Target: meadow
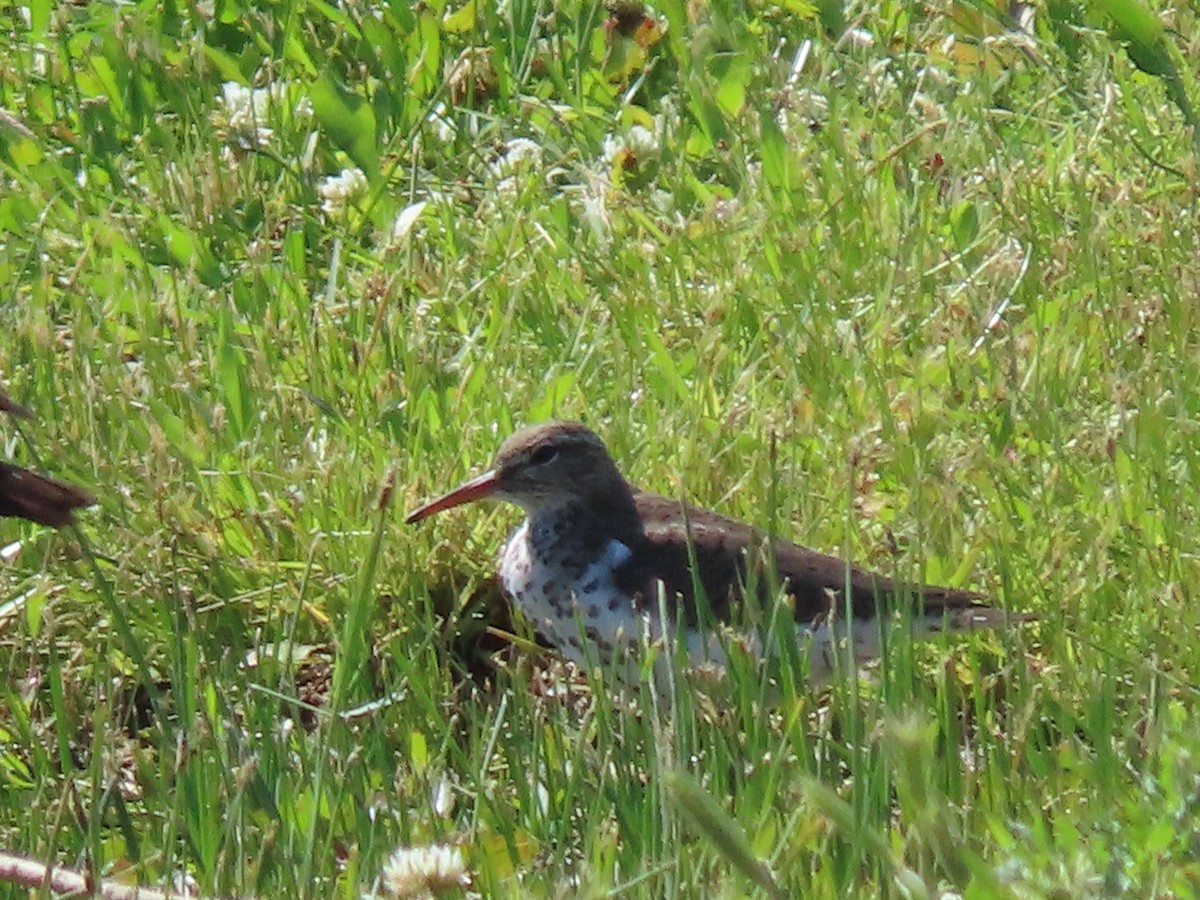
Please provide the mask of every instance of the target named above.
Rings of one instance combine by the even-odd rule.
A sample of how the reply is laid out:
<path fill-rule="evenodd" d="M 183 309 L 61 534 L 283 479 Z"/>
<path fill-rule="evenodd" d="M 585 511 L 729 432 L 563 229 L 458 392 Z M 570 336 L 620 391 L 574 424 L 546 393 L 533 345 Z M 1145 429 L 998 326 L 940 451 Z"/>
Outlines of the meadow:
<path fill-rule="evenodd" d="M 4 458 L 90 486 L 100 502 L 71 529 L 0 522 L 0 850 L 107 880 L 221 897 L 1191 897 L 1200 894 L 1200 285 L 1199 11 L 1187 2 L 709 2 L 341 2 L 40 3 L 6 9 L 0 43 L 0 383 L 39 420 L 0 422 Z M 403 513 L 481 469 L 515 427 L 553 417 L 583 419 L 603 437 L 629 479 L 893 575 L 980 590 L 1039 620 L 997 632 L 918 644 L 893 640 L 883 661 L 815 689 L 787 669 L 734 665 L 724 680 L 631 692 L 563 669 L 509 609 L 492 578 L 497 551 L 520 514 L 499 504 L 465 507 L 410 528 Z M 45 887 L 0 883 L 0 897 L 51 896 Z"/>

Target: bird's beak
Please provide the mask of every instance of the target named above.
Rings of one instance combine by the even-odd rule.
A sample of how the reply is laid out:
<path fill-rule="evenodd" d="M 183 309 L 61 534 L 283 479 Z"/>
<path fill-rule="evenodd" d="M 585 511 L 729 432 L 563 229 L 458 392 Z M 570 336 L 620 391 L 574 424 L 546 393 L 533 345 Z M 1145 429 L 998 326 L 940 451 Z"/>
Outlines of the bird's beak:
<path fill-rule="evenodd" d="M 493 469 L 463 484 L 440 497 L 420 507 L 408 515 L 405 520 L 406 524 L 414 523 L 442 511 L 470 502 L 486 498 L 494 494 L 499 489 L 499 480 L 496 470 Z"/>

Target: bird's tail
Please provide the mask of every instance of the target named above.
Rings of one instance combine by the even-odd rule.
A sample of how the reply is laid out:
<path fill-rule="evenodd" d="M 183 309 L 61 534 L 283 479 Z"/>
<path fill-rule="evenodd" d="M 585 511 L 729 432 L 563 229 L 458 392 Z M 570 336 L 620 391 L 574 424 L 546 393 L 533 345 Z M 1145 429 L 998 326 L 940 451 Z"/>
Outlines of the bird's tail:
<path fill-rule="evenodd" d="M 926 595 L 921 609 L 907 619 L 912 637 L 920 639 L 946 633 L 959 633 L 1006 628 L 1017 623 L 1036 620 L 1039 616 L 1029 613 L 1015 613 L 987 604 L 985 596 L 965 591 L 954 591 L 932 596 Z M 840 648 L 852 647 L 852 655 L 856 662 L 865 662 L 879 657 L 883 651 L 882 632 L 903 620 L 898 616 L 890 623 L 876 618 L 855 618 L 848 623 L 831 617 L 813 625 L 811 630 L 806 629 L 813 676 L 819 678 L 827 677 L 833 669 L 833 659 Z"/>

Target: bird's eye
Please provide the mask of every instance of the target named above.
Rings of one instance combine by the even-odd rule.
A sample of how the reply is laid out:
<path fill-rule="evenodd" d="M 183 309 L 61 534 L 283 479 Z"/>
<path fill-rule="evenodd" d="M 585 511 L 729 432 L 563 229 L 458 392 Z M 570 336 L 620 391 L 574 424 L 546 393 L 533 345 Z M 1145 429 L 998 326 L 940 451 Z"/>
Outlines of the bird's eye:
<path fill-rule="evenodd" d="M 530 462 L 535 465 L 544 465 L 550 462 L 558 456 L 558 448 L 553 445 L 546 444 L 538 447 L 530 454 Z"/>

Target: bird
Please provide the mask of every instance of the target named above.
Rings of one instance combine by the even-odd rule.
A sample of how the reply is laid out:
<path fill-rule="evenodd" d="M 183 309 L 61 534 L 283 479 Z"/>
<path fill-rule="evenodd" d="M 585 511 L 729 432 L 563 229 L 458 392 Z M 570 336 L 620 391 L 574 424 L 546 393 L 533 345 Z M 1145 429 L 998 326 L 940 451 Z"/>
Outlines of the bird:
<path fill-rule="evenodd" d="M 827 680 L 838 666 L 838 648 L 850 648 L 855 664 L 879 656 L 889 620 L 906 617 L 915 636 L 996 628 L 1028 616 L 1006 613 L 986 595 L 972 590 L 902 582 L 766 533 L 746 523 L 629 484 L 598 435 L 579 421 L 549 421 L 517 431 L 501 445 L 489 470 L 409 513 L 408 524 L 464 504 L 493 497 L 519 506 L 526 516 L 500 553 L 499 575 L 502 586 L 528 621 L 562 656 L 585 669 L 636 656 L 637 647 L 671 638 L 681 642 L 691 665 L 724 668 L 729 660 L 720 636 L 729 627 L 760 658 L 770 651 L 762 636 L 737 631 L 748 624 L 780 621 L 771 604 L 781 601 L 798 647 L 806 649 L 810 679 Z"/>
<path fill-rule="evenodd" d="M 75 521 L 74 510 L 93 506 L 96 501 L 91 493 L 82 488 L 70 483 L 42 475 L 14 464 L 0 461 L 0 517 L 15 517 L 44 525 L 57 527 L 71 524 Z"/>
<path fill-rule="evenodd" d="M 0 517 L 14 517 L 49 526 L 62 526 L 74 523 L 74 510 L 94 505 L 96 501 L 91 493 L 83 488 L 70 483 L 39 474 L 12 463 L 0 461 Z M 0 410 L 19 418 L 33 419 L 32 411 L 12 400 L 4 391 L 0 389 Z"/>

